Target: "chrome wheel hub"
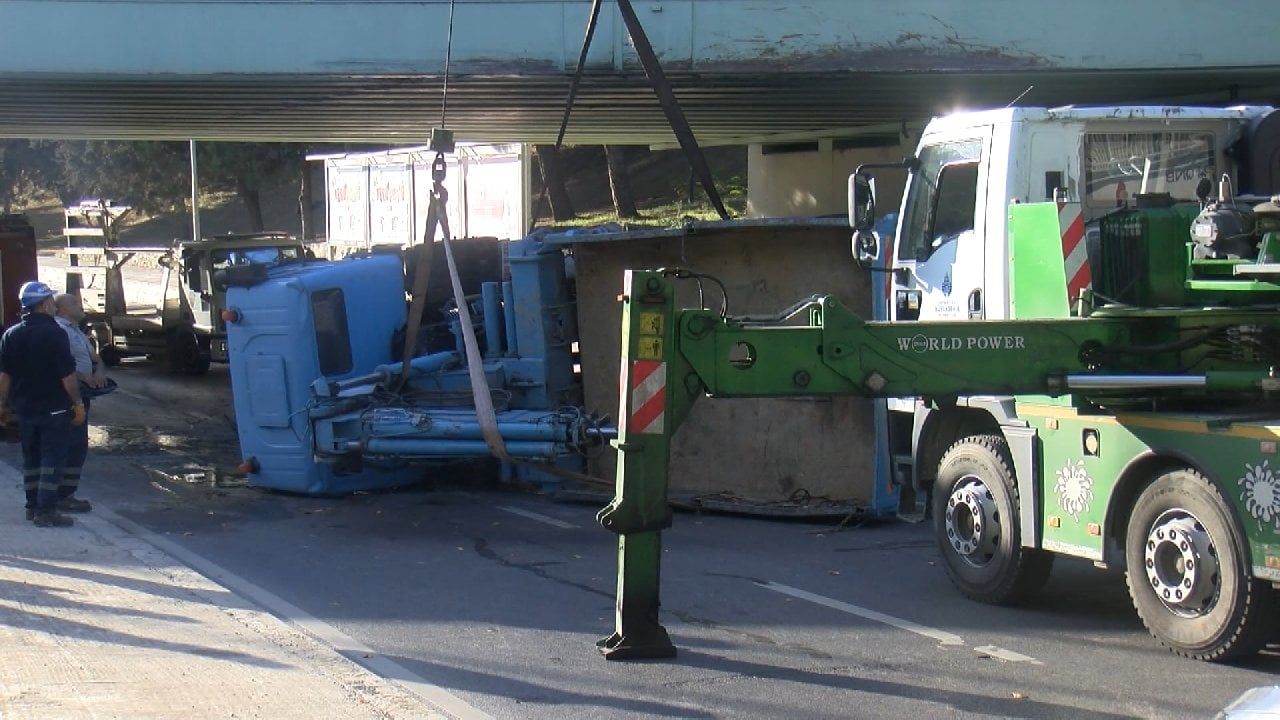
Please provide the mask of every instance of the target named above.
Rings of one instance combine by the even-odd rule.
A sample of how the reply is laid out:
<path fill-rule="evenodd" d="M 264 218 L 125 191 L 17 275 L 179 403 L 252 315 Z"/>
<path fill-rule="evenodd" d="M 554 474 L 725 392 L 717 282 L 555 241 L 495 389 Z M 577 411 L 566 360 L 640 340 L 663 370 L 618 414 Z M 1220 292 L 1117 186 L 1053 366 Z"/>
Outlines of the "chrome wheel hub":
<path fill-rule="evenodd" d="M 945 528 L 948 541 L 957 554 L 973 565 L 983 565 L 989 562 L 996 552 L 1002 531 L 999 514 L 990 490 L 980 479 L 974 476 L 966 476 L 957 483 L 948 499 L 945 512 Z"/>
<path fill-rule="evenodd" d="M 1183 615 L 1200 615 L 1208 610 L 1216 597 L 1220 583 L 1220 569 L 1216 549 L 1204 526 L 1192 515 L 1182 510 L 1173 510 L 1162 515 L 1153 525 L 1149 533 L 1144 550 L 1144 565 L 1148 580 L 1157 597 L 1173 612 Z"/>

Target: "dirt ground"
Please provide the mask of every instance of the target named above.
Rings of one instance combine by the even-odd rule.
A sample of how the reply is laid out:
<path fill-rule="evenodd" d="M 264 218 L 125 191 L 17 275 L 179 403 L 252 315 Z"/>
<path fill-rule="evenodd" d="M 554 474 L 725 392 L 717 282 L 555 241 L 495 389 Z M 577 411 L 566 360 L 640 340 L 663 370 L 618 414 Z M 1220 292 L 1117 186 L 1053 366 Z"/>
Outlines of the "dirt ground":
<path fill-rule="evenodd" d="M 90 411 L 90 444 L 93 453 L 148 456 L 147 462 L 177 473 L 189 465 L 193 474 L 201 467 L 232 468 L 240 462 L 231 395 L 229 367 L 215 364 L 205 376 L 192 376 L 170 372 L 163 366 L 143 360 L 127 361 L 107 372 L 119 384 L 116 392 L 93 400 Z"/>
<path fill-rule="evenodd" d="M 229 366 L 215 363 L 205 376 L 193 376 L 169 371 L 164 364 L 139 358 L 126 360 L 118 366 L 108 369 L 108 375 L 117 382 L 119 389 L 113 393 L 93 400 L 90 410 L 90 439 L 92 451 L 96 453 L 155 455 L 160 461 L 179 467 L 185 462 L 234 466 L 240 463 L 231 394 Z M 156 304 L 161 296 L 160 280 L 162 274 L 159 269 L 125 266 L 126 295 L 130 303 Z M 50 251 L 39 258 L 39 278 L 57 290 L 65 286 L 65 259 L 59 251 Z M 93 308 L 97 303 L 101 287 L 91 280 L 84 293 L 86 308 Z"/>

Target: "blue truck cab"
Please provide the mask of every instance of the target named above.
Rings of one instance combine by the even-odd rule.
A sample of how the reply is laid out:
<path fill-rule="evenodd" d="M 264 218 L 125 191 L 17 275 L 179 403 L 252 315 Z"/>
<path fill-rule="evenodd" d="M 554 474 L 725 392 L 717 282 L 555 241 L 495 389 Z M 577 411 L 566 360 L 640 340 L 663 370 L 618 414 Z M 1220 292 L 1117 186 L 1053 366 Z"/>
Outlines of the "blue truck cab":
<path fill-rule="evenodd" d="M 269 478 L 272 488 L 310 494 L 342 493 L 375 485 L 388 486 L 407 482 L 412 471 L 402 466 L 361 463 L 361 467 L 314 462 L 310 411 L 313 383 L 320 377 L 335 381 L 353 377 L 393 360 L 392 335 L 406 323 L 403 267 L 399 254 L 373 255 L 336 262 L 309 262 L 272 268 L 261 283 L 228 287 L 228 341 L 230 345 L 232 392 L 242 455 L 254 476 Z"/>

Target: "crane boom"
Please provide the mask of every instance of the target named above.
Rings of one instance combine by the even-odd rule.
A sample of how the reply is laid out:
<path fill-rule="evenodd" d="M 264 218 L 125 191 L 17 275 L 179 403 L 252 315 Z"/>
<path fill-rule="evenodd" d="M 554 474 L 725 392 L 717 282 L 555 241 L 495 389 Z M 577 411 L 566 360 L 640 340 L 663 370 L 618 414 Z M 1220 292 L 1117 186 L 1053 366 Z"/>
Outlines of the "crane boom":
<path fill-rule="evenodd" d="M 1214 352 L 1212 338 L 1228 333 L 1261 335 L 1280 331 L 1280 319 L 1272 310 L 1242 308 L 1205 317 L 1181 308 L 1100 314 L 1087 318 L 911 323 L 866 322 L 829 296 L 813 296 L 772 317 L 739 317 L 704 309 L 676 310 L 672 281 L 691 275 L 683 270 L 628 271 L 624 285 L 620 418 L 616 443 L 619 457 L 614 500 L 597 515 L 602 526 L 620 535 L 616 632 L 598 645 L 610 659 L 674 656 L 675 649 L 658 620 L 661 532 L 672 521 L 666 495 L 671 438 L 697 398 L 856 395 L 868 397 L 923 396 L 942 404 L 971 394 L 1072 396 L 1081 407 L 1155 399 L 1187 402 L 1228 393 L 1263 396 L 1280 388 L 1268 364 Z"/>

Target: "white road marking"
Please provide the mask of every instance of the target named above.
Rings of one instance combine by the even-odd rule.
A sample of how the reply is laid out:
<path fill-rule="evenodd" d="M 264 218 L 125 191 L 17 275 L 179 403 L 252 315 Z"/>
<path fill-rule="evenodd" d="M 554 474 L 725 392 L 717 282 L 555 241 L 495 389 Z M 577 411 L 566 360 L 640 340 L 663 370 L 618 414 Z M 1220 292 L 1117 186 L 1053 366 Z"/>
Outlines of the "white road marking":
<path fill-rule="evenodd" d="M 887 625 L 935 640 L 944 646 L 962 646 L 966 644 L 961 636 L 841 601 L 819 595 L 778 583 L 764 582 L 759 585 L 767 589 L 816 604 Z M 1032 657 L 990 645 L 973 648 L 976 653 L 1009 662 L 1024 662 L 1036 665 L 1044 664 Z"/>
<path fill-rule="evenodd" d="M 994 646 L 989 645 L 973 648 L 976 652 L 1009 662 L 1025 662 L 1037 665 L 1044 664 L 1032 657 Z"/>
<path fill-rule="evenodd" d="M 961 637 L 952 633 L 918 624 L 911 621 L 891 616 L 883 613 L 822 596 L 779 583 L 765 582 L 760 587 L 853 615 L 892 626 L 915 634 L 930 638 L 945 646 L 962 646 L 966 643 Z"/>
<path fill-rule="evenodd" d="M 572 524 L 549 516 L 515 507 L 507 506 L 497 506 L 497 509 L 501 510 L 562 529 L 574 529 L 576 526 Z"/>

